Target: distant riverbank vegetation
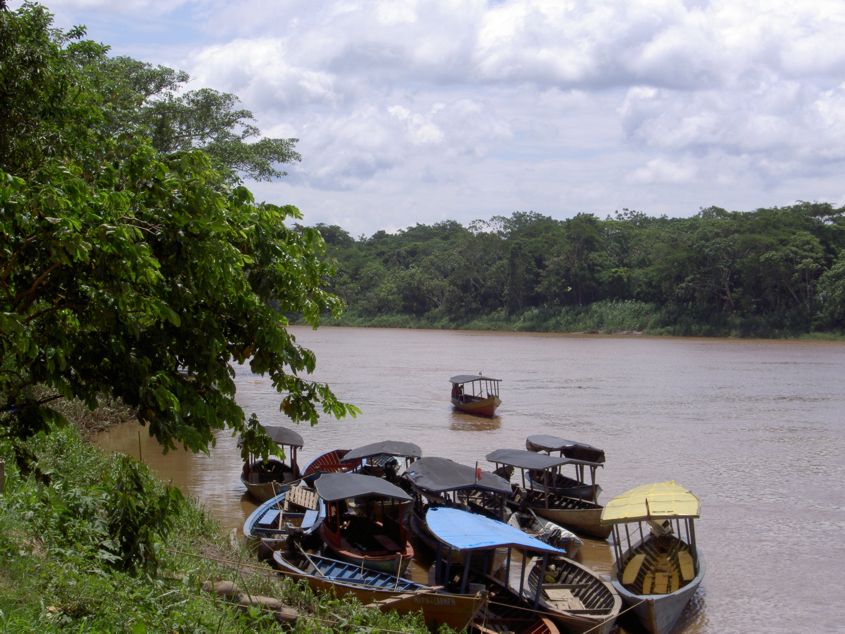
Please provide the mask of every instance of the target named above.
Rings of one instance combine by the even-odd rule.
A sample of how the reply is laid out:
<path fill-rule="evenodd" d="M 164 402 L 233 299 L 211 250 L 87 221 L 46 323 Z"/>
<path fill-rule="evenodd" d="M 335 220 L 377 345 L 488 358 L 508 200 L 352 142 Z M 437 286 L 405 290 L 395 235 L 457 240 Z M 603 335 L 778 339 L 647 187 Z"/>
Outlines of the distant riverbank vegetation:
<path fill-rule="evenodd" d="M 380 231 L 370 237 L 354 238 L 338 226 L 317 225 L 338 268 L 330 289 L 346 301 L 349 309 L 334 323 L 348 325 L 498 329 L 507 330 L 759 337 L 836 336 L 845 330 L 845 210 L 826 203 L 800 203 L 791 206 L 740 212 L 708 207 L 691 218 L 652 217 L 628 209 L 603 219 L 586 213 L 561 221 L 534 212 L 518 212 L 465 226 L 453 221 L 411 227 L 393 234 Z"/>

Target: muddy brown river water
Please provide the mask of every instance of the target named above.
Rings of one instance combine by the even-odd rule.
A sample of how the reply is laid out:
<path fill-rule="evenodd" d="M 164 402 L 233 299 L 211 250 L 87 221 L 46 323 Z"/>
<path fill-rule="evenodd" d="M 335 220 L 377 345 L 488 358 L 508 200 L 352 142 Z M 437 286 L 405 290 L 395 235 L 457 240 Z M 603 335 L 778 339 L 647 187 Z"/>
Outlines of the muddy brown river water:
<path fill-rule="evenodd" d="M 472 466 L 497 447 L 523 448 L 526 435 L 547 433 L 603 447 L 608 461 L 599 474 L 603 502 L 637 484 L 674 478 L 699 496 L 703 508 L 695 529 L 707 568 L 704 580 L 677 630 L 688 633 L 743 632 L 845 632 L 845 422 L 845 344 L 836 343 L 667 338 L 576 336 L 388 329 L 292 328 L 299 342 L 315 351 L 319 363 L 314 378 L 329 383 L 340 398 L 363 409 L 358 419 L 326 420 L 314 427 L 298 427 L 305 440 L 301 463 L 331 448 L 357 446 L 383 439 L 404 439 L 420 444 L 424 455 L 443 456 Z M 241 466 L 234 438 L 222 433 L 209 456 L 172 452 L 166 456 L 136 425 L 115 428 L 100 437 L 101 446 L 139 456 L 163 478 L 199 500 L 225 528 L 239 528 L 254 505 L 244 496 L 239 476 Z M 454 412 L 449 402 L 449 375 L 478 372 L 502 378 L 502 405 L 495 419 L 480 419 Z M 256 411 L 265 422 L 284 423 L 270 382 L 237 367 L 238 400 L 248 414 Z M 584 561 L 606 576 L 613 560 L 607 543 L 589 541 L 584 548 Z"/>

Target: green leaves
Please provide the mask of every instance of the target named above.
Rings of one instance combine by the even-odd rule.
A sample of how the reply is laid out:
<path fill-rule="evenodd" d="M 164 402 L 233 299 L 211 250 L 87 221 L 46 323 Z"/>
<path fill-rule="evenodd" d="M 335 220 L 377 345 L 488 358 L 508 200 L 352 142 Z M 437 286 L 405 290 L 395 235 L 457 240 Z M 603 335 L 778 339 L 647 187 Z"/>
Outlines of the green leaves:
<path fill-rule="evenodd" d="M 188 76 L 123 58 L 109 60 L 106 48 L 51 29 L 49 13 L 26 4 L 18 12 L 0 11 L 0 31 L 13 39 L 0 44 L 28 81 L 13 78 L 4 59 L 0 104 L 6 112 L 20 113 L 18 128 L 0 120 L 0 147 L 0 217 L 0 409 L 30 412 L 26 418 L 17 417 L 15 432 L 25 436 L 43 428 L 50 409 L 29 394 L 36 383 L 93 404 L 98 394 L 109 393 L 137 409 L 139 418 L 166 448 L 181 444 L 193 450 L 207 450 L 217 429 L 243 430 L 245 415 L 236 403 L 231 362 L 250 362 L 256 372 L 269 373 L 291 418 L 315 423 L 321 414 L 352 415 L 357 410 L 339 402 L 327 386 L 313 384 L 298 375 L 314 371 L 315 359 L 284 330 L 288 314 L 299 315 L 315 327 L 324 314 L 338 314 L 342 303 L 323 288 L 332 269 L 322 258 L 325 247 L 318 231 L 287 225 L 302 216 L 295 207 L 256 204 L 249 190 L 232 185 L 234 171 L 250 165 L 266 176 L 276 174 L 268 163 L 297 158 L 290 140 L 265 140 L 254 157 L 245 150 L 245 140 L 257 133 L 248 111 L 236 109 L 236 97 L 208 90 L 176 95 Z M 33 103 L 32 92 L 51 100 L 50 109 Z M 37 68 L 39 61 L 50 60 L 47 69 Z"/>

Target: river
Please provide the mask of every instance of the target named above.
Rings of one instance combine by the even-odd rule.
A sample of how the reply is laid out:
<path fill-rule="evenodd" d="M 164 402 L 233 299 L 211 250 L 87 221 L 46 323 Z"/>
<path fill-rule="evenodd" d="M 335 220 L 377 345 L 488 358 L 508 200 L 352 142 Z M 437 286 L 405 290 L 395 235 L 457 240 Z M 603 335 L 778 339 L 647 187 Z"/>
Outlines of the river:
<path fill-rule="evenodd" d="M 674 479 L 697 494 L 703 507 L 696 528 L 699 546 L 707 564 L 706 577 L 684 616 L 679 631 L 692 633 L 739 632 L 845 632 L 845 603 L 840 595 L 845 554 L 845 347 L 842 343 L 497 333 L 454 331 L 293 327 L 296 339 L 317 354 L 316 380 L 329 383 L 340 398 L 362 408 L 357 419 L 325 420 L 315 427 L 298 427 L 305 440 L 301 464 L 330 448 L 358 446 L 386 438 L 417 442 L 425 455 L 443 456 L 472 466 L 497 447 L 523 448 L 526 436 L 543 432 L 599 446 L 606 451 L 606 467 L 599 471 L 603 502 L 637 484 Z M 222 433 L 208 456 L 174 452 L 162 457 L 159 447 L 133 425 L 116 428 L 100 436 L 101 446 L 139 456 L 163 478 L 199 500 L 225 528 L 238 528 L 254 505 L 245 498 L 239 476 L 241 465 L 234 438 Z M 449 375 L 479 372 L 501 378 L 502 402 L 497 417 L 489 421 L 454 412 L 449 403 Z M 247 414 L 255 411 L 267 423 L 283 423 L 271 383 L 243 366 L 236 368 L 238 400 Z M 611 564 L 611 552 L 605 543 L 588 543 L 584 560 L 606 576 Z"/>

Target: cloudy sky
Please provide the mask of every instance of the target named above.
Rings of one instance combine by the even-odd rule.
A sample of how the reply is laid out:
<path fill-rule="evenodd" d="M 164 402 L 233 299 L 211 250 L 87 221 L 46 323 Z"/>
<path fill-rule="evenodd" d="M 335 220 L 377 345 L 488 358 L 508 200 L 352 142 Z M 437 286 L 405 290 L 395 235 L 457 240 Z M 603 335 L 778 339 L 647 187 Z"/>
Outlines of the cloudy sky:
<path fill-rule="evenodd" d="M 622 0 L 618 1 L 520 0 L 233 0 L 56 0 L 46 2 L 61 27 L 85 23 L 91 38 L 110 44 L 115 52 L 189 71 L 193 87 L 205 86 L 237 94 L 267 136 L 296 137 L 303 158 L 281 182 L 250 184 L 260 200 L 298 205 L 308 223 L 338 224 L 355 236 L 448 220 L 468 221 L 527 210 L 562 219 L 584 211 L 603 217 L 625 207 L 653 215 L 688 216 L 711 204 L 738 211 L 812 200 L 845 205 L 845 1 L 809 0 L 794 3 L 745 0 Z"/>

